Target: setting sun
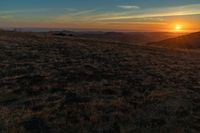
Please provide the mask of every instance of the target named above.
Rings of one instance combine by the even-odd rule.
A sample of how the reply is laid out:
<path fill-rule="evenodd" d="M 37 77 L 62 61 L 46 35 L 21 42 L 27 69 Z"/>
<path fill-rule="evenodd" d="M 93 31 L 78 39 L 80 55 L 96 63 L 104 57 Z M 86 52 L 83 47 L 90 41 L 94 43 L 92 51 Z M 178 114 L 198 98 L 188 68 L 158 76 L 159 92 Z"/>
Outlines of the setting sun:
<path fill-rule="evenodd" d="M 175 26 L 175 31 L 177 32 L 182 30 L 182 25 L 178 24 Z"/>

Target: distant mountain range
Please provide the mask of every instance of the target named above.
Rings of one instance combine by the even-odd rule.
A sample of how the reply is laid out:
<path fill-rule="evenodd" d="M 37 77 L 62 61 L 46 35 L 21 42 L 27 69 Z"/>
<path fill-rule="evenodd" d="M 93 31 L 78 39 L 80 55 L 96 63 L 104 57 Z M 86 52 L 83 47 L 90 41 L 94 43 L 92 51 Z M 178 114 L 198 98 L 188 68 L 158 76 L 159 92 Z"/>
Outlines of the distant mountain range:
<path fill-rule="evenodd" d="M 149 43 L 147 44 L 158 46 L 173 48 L 178 48 L 191 49 L 200 48 L 200 32 L 195 32 L 197 33 L 188 34 L 190 35 L 185 35 L 174 38 L 164 40 L 156 42 Z"/>

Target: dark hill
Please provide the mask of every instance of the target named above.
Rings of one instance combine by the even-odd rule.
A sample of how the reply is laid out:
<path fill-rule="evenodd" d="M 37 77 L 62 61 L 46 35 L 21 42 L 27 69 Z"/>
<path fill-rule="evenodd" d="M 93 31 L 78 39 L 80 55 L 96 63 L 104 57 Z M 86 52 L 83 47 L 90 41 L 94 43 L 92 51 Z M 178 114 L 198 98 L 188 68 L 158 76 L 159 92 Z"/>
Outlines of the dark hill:
<path fill-rule="evenodd" d="M 178 37 L 170 39 L 167 39 L 162 41 L 150 43 L 149 44 L 153 45 L 166 47 L 173 48 L 177 48 L 192 49 L 200 48 L 200 32 L 195 32 L 197 33 L 188 34 L 190 35 L 185 35 Z"/>
<path fill-rule="evenodd" d="M 144 44 L 150 42 L 160 41 L 166 39 L 172 38 L 183 35 L 183 33 L 178 34 L 166 32 L 106 32 L 104 33 L 96 33 L 98 34 L 92 33 L 83 33 L 78 35 L 81 37 L 88 38 L 99 39 L 103 40 L 119 42 L 134 43 L 139 44 L 143 43 Z"/>

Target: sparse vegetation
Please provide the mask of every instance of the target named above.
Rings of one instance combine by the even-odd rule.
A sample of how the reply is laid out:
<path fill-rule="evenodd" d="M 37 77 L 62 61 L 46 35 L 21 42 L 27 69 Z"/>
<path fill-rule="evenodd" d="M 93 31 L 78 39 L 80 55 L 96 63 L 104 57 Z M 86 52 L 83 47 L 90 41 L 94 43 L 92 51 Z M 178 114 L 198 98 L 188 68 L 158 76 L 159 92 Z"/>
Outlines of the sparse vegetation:
<path fill-rule="evenodd" d="M 159 48 L 140 45 L 132 45 L 123 43 L 105 42 L 99 40 L 83 39 L 71 36 L 55 36 L 43 33 L 30 33 L 0 32 L 0 132 L 41 133 L 124 133 L 198 133 L 200 129 L 200 52 L 196 51 Z"/>
<path fill-rule="evenodd" d="M 150 43 L 148 44 L 152 45 L 164 47 L 171 48 L 187 49 L 199 49 L 200 47 L 200 32 L 195 32 L 197 33 L 188 34 L 190 35 L 185 35 L 174 38 L 164 40 L 156 42 Z"/>

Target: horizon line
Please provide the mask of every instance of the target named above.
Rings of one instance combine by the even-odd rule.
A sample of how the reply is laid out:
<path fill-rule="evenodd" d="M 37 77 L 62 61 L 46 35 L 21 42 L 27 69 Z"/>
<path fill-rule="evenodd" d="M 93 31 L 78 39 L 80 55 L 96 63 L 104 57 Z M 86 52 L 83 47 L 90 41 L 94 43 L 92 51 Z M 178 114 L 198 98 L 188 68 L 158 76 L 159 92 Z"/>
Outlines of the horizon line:
<path fill-rule="evenodd" d="M 199 32 L 200 30 L 199 30 L 192 31 L 194 30 L 183 31 L 185 30 L 178 32 L 163 30 L 135 30 L 119 29 L 106 29 L 90 28 L 66 28 L 56 27 L 58 28 L 54 27 L 50 28 L 44 27 L 5 27 L 7 28 L 3 27 L 0 27 L 0 29 L 8 31 L 12 31 L 15 30 L 19 32 L 21 31 L 22 32 L 41 32 L 58 31 L 68 31 L 81 32 L 85 32 L 83 31 L 88 32 L 151 32 L 149 33 L 153 32 L 168 33 L 190 33 Z"/>

